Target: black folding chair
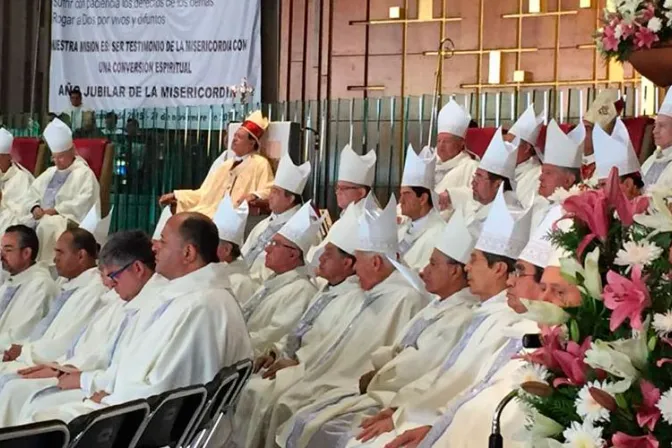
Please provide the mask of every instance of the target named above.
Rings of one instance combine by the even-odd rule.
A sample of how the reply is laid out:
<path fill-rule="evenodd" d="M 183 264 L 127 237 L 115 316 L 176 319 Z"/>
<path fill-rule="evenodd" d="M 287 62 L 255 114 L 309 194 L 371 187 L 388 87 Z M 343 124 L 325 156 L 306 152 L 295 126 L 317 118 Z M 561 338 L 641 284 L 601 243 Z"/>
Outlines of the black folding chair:
<path fill-rule="evenodd" d="M 67 425 L 64 422 L 56 420 L 47 421 L 18 426 L 3 428 L 0 429 L 0 448 L 63 448 L 67 447 L 70 437 Z"/>
<path fill-rule="evenodd" d="M 199 415 L 206 401 L 207 392 L 205 386 L 189 386 L 164 393 L 158 396 L 158 404 L 152 410 L 128 448 L 156 448 L 169 447 L 173 448 L 182 445 Z"/>
<path fill-rule="evenodd" d="M 238 383 L 237 381 L 239 376 L 234 367 L 227 367 L 218 372 L 214 379 L 205 386 L 208 391 L 208 399 L 190 432 L 189 437 L 184 441 L 189 443 L 192 448 L 198 447 L 208 436 L 211 426 L 228 402 Z"/>
<path fill-rule="evenodd" d="M 135 400 L 130 402 L 101 409 L 75 419 L 68 426 L 70 433 L 74 437 L 69 448 L 128 448 L 150 411 L 148 403 L 144 400 Z"/>

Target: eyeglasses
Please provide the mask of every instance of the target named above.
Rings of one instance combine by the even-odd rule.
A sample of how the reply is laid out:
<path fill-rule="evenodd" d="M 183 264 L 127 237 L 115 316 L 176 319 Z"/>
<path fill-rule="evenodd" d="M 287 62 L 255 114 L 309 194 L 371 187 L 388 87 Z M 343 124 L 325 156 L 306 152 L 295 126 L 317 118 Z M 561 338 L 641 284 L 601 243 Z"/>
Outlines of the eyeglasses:
<path fill-rule="evenodd" d="M 536 274 L 533 274 L 525 273 L 523 269 L 515 268 L 515 270 L 509 274 L 515 278 L 532 277 Z"/>
<path fill-rule="evenodd" d="M 296 247 L 279 242 L 275 240 L 270 240 L 267 246 L 270 247 L 283 247 L 289 249 L 301 251 L 297 248 Z"/>
<path fill-rule="evenodd" d="M 363 187 L 353 186 L 338 186 L 338 185 L 334 187 L 334 189 L 335 193 L 344 192 L 348 191 L 355 190 L 362 188 Z"/>
<path fill-rule="evenodd" d="M 136 260 L 134 260 L 117 270 L 107 275 L 108 278 L 113 281 L 116 281 L 117 277 L 132 265 Z"/>

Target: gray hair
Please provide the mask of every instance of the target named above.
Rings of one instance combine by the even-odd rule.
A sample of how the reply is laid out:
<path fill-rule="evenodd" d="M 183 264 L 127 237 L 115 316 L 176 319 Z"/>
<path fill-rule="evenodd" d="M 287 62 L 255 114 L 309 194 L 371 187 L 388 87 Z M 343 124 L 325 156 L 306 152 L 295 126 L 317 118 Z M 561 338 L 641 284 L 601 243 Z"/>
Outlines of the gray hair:
<path fill-rule="evenodd" d="M 135 261 L 139 261 L 152 270 L 155 270 L 155 258 L 152 249 L 152 242 L 148 235 L 142 231 L 138 230 L 132 230 L 128 231 L 121 231 L 112 235 L 102 249 L 99 256 L 99 265 L 104 266 L 115 265 L 119 267 L 125 266 Z"/>

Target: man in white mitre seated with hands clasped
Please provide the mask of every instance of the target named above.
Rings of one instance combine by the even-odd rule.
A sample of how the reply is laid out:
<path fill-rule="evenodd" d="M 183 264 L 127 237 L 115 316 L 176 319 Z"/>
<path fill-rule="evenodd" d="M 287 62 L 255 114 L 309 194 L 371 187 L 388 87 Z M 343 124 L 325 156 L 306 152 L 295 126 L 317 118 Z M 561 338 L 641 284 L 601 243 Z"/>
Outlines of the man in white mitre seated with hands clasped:
<path fill-rule="evenodd" d="M 218 232 L 216 227 L 208 217 L 198 213 L 180 213 L 169 219 L 163 230 L 161 240 L 157 247 L 157 272 L 170 281 L 157 295 L 157 307 L 137 320 L 131 333 L 140 332 L 142 337 L 129 336 L 132 340 L 130 344 L 124 344 L 123 337 L 116 355 L 118 358 L 101 378 L 101 385 L 95 384 L 88 390 L 79 388 L 67 395 L 72 400 L 54 407 L 49 395 L 32 399 L 21 412 L 28 422 L 56 419 L 68 422 L 78 416 L 104 407 L 158 394 L 177 388 L 210 382 L 221 369 L 251 356 L 251 347 L 239 306 L 234 297 L 226 290 L 231 287 L 227 279 L 221 277 L 213 266 L 217 261 Z"/>
<path fill-rule="evenodd" d="M 21 223 L 23 218 L 28 215 L 31 204 L 27 200 L 26 193 L 34 180 L 33 174 L 17 162 L 13 160 L 11 153 L 14 139 L 11 133 L 0 127 L 0 233 L 4 233 L 5 229 L 11 225 L 15 225 Z"/>
<path fill-rule="evenodd" d="M 51 153 L 55 166 L 49 168 L 34 181 L 28 193 L 32 202 L 31 214 L 40 242 L 39 260 L 52 264 L 55 244 L 58 238 L 68 227 L 69 221 L 78 225 L 94 205 L 100 210 L 100 187 L 95 175 L 84 159 L 77 155 L 70 128 L 56 117 L 45 129 L 43 135 Z"/>

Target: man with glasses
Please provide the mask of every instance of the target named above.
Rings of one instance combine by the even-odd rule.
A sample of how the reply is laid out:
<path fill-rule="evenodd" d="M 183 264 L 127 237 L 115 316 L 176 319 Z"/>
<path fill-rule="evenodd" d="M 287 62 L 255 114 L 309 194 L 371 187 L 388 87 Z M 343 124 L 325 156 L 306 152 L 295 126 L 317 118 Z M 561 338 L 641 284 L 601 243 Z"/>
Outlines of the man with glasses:
<path fill-rule="evenodd" d="M 164 228 L 156 255 L 156 271 L 170 281 L 156 296 L 155 307 L 147 312 L 141 309 L 129 332 L 130 342 L 125 344 L 122 340 L 106 377 L 110 381 L 103 385 L 96 382 L 79 392 L 78 400 L 48 409 L 36 406 L 39 400 L 31 400 L 25 416 L 30 420 L 43 420 L 57 418 L 66 421 L 100 408 L 154 395 L 173 389 L 190 385 L 207 383 L 224 367 L 251 356 L 251 347 L 239 306 L 229 291 L 230 285 L 227 279 L 221 277 L 213 267 L 217 260 L 218 231 L 216 227 L 208 217 L 197 213 L 180 213 L 169 219 Z M 115 276 L 116 283 L 121 283 L 133 265 Z"/>
<path fill-rule="evenodd" d="M 320 409 L 303 430 L 302 438 L 309 441 L 309 447 L 338 447 L 353 436 L 361 432 L 376 431 L 382 426 L 394 427 L 391 417 L 399 403 L 420 392 L 422 386 L 416 383 L 426 372 L 436 368 L 444 356 L 449 353 L 471 321 L 473 308 L 479 301 L 468 291 L 465 267 L 477 239 L 465 223 L 462 215 L 458 210 L 444 228 L 427 265 L 421 274 L 426 290 L 435 296 L 435 300 L 413 317 L 391 345 L 379 348 L 371 355 L 371 362 L 374 368 L 349 387 L 332 392 L 306 409 Z M 333 402 L 339 394 L 343 398 L 335 404 L 325 407 L 324 402 Z M 352 395 L 357 389 L 362 395 Z"/>
<path fill-rule="evenodd" d="M 31 203 L 30 211 L 40 243 L 40 253 L 37 259 L 53 265 L 54 246 L 57 239 L 67 229 L 69 221 L 78 225 L 93 206 L 99 207 L 100 196 L 98 180 L 84 159 L 77 155 L 73 142 L 72 133 L 66 124 L 55 118 L 44 130 L 43 136 L 51 151 L 54 164 L 36 179 L 28 192 Z"/>
<path fill-rule="evenodd" d="M 21 420 L 21 410 L 31 396 L 39 391 L 57 388 L 62 392 L 47 396 L 52 406 L 74 400 L 83 395 L 80 389 L 89 391 L 94 383 L 102 386 L 113 360 L 119 360 L 114 356 L 120 345 L 131 343 L 126 331 L 132 328 L 134 319 L 138 318 L 141 310 L 154 312 L 156 294 L 167 283 L 166 279 L 154 273 L 155 263 L 151 245 L 147 235 L 140 231 L 125 231 L 114 234 L 100 252 L 99 275 L 106 286 L 113 289 L 102 297 L 104 305 L 89 321 L 85 328 L 71 340 L 67 352 L 52 362 L 33 365 L 20 370 L 14 374 L 0 376 L 0 426 L 4 427 L 18 424 Z M 49 407 L 48 402 L 38 400 L 41 406 Z"/>
<path fill-rule="evenodd" d="M 13 340 L 11 347 L 4 352 L 3 362 L 0 366 L 0 372 L 12 372 L 24 367 L 55 360 L 65 354 L 72 340 L 87 324 L 92 317 L 105 303 L 100 299 L 108 290 L 101 280 L 96 266 L 98 250 L 97 242 L 90 232 L 81 228 L 65 231 L 56 242 L 54 263 L 59 276 L 62 280 L 60 292 L 50 304 L 47 314 L 32 330 L 27 338 Z"/>
<path fill-rule="evenodd" d="M 276 399 L 284 392 L 303 377 L 304 372 L 312 366 L 322 354 L 320 348 L 337 337 L 348 322 L 347 317 L 359 310 L 364 300 L 363 293 L 358 284 L 355 274 L 354 242 L 352 236 L 357 230 L 358 213 L 351 206 L 341 218 L 339 230 L 330 232 L 325 242 L 324 249 L 319 257 L 318 276 L 327 282 L 313 298 L 309 306 L 297 324 L 279 343 L 275 344 L 255 360 L 255 371 L 261 374 L 252 378 L 244 388 L 236 410 L 234 426 L 234 440 L 239 447 L 258 446 L 265 435 L 258 429 L 265 426 Z"/>
<path fill-rule="evenodd" d="M 265 266 L 273 273 L 262 285 L 243 307 L 243 314 L 252 341 L 255 357 L 264 354 L 290 332 L 296 325 L 316 291 L 305 266 L 304 255 L 315 240 L 320 224 L 314 215 L 311 203 L 305 203 L 272 238 L 266 246 Z"/>
<path fill-rule="evenodd" d="M 264 281 L 271 275 L 271 271 L 266 267 L 264 262 L 266 255 L 265 248 L 274 235 L 289 221 L 300 208 L 302 201 L 302 194 L 309 177 L 311 169 L 310 162 L 306 162 L 299 166 L 295 165 L 289 155 L 285 154 L 280 160 L 273 185 L 270 190 L 268 198 L 269 207 L 272 212 L 270 216 L 257 224 L 249 234 L 241 250 L 243 256 L 249 267 L 251 276 L 253 280 L 260 283 Z"/>
<path fill-rule="evenodd" d="M 12 343 L 28 338 L 34 328 L 47 313 L 51 301 L 59 293 L 59 288 L 52 278 L 48 269 L 36 260 L 39 249 L 39 243 L 35 230 L 23 225 L 15 225 L 7 228 L 1 240 L 1 258 L 3 270 L 9 272 L 10 276 L 0 287 L 0 349 L 4 351 L 10 348 Z"/>

